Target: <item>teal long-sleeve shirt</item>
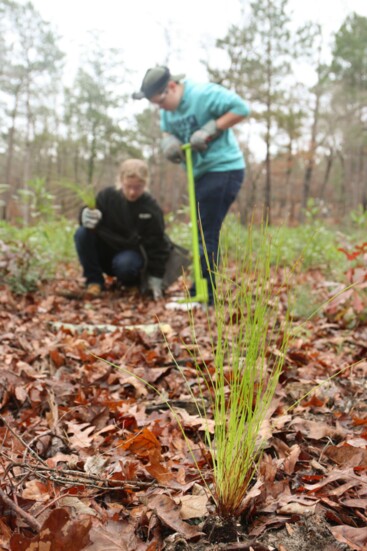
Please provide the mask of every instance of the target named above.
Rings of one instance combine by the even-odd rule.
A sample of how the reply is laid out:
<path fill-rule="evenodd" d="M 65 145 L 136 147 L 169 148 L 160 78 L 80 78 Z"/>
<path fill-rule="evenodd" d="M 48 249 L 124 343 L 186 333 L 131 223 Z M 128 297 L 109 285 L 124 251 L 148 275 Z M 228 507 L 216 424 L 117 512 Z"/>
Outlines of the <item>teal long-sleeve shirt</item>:
<path fill-rule="evenodd" d="M 217 119 L 228 112 L 243 116 L 248 116 L 250 112 L 248 104 L 234 92 L 214 83 L 195 83 L 189 80 L 183 81 L 184 89 L 183 95 L 177 110 L 171 111 L 160 110 L 162 132 L 173 134 L 183 143 L 188 143 L 192 134 L 212 119 Z M 209 172 L 222 172 L 232 170 L 239 170 L 245 168 L 245 161 L 236 138 L 232 129 L 227 129 L 216 139 L 209 143 L 208 148 L 203 152 L 193 152 L 193 165 L 194 175 L 196 179 Z"/>

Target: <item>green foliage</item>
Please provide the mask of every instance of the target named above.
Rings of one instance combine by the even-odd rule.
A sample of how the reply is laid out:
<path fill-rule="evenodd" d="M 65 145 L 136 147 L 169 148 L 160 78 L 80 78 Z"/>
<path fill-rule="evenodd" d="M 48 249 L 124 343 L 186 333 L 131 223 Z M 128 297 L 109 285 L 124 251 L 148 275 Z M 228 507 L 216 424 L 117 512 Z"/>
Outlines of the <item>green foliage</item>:
<path fill-rule="evenodd" d="M 75 194 L 75 196 L 79 198 L 83 204 L 92 209 L 96 208 L 96 204 L 95 191 L 92 185 L 85 185 L 68 181 L 60 183 L 61 187 L 71 191 Z"/>
<path fill-rule="evenodd" d="M 278 263 L 283 266 L 293 267 L 298 264 L 302 265 L 302 269 L 320 268 L 334 271 L 343 266 L 344 262 L 337 251 L 338 243 L 335 229 L 325 225 L 310 215 L 307 224 L 296 227 L 269 227 L 267 231 L 271 237 L 273 245 L 270 252 L 271 256 L 271 265 Z M 226 219 L 222 232 L 228 246 L 229 255 L 240 248 L 245 256 L 248 236 L 246 229 L 241 233 L 241 243 L 237 243 L 237 237 L 241 227 L 237 218 L 230 214 Z M 255 250 L 261 246 L 261 232 L 254 226 L 252 232 L 252 238 Z"/>
<path fill-rule="evenodd" d="M 125 151 L 132 151 L 128 139 L 129 131 L 123 131 L 120 124 L 122 117 L 120 110 L 126 102 L 126 97 L 121 90 L 124 77 L 123 73 L 124 69 L 121 63 L 122 56 L 120 51 L 113 48 L 103 48 L 100 32 L 91 32 L 92 43 L 83 53 L 82 63 L 77 72 L 73 85 L 65 90 L 65 123 L 69 129 L 74 142 L 82 153 L 83 163 L 87 181 L 90 186 L 95 180 L 98 159 L 108 159 L 112 156 L 116 157 Z"/>
<path fill-rule="evenodd" d="M 40 220 L 47 221 L 52 220 L 55 216 L 55 208 L 54 204 L 55 196 L 47 191 L 46 182 L 44 178 L 35 178 L 35 179 L 28 181 L 26 188 L 19 190 L 17 194 L 21 202 L 30 212 L 31 217 L 35 220 L 39 219 Z"/>
<path fill-rule="evenodd" d="M 40 223 L 36 226 L 25 228 L 17 228 L 4 222 L 0 223 L 0 251 L 1 255 L 0 266 L 0 282 L 8 284 L 14 293 L 20 294 L 35 290 L 42 281 L 55 277 L 60 264 L 60 258 L 64 263 L 72 259 L 74 255 L 74 247 L 72 239 L 74 228 L 66 220 L 61 220 L 51 223 Z"/>
<path fill-rule="evenodd" d="M 40 148 L 36 153 L 33 144 L 46 128 L 55 127 L 55 106 L 52 100 L 60 90 L 61 80 L 61 66 L 64 55 L 58 46 L 58 38 L 49 24 L 43 20 L 40 14 L 30 2 L 1 1 L 0 30 L 2 37 L 0 44 L 0 85 L 2 100 L 0 105 L 4 131 L 0 137 L 4 142 L 7 157 L 6 180 L 10 182 L 10 175 L 15 179 L 12 169 L 17 170 L 17 177 L 28 180 L 29 158 L 32 153 L 38 159 L 42 156 L 50 161 L 51 149 L 55 150 L 55 142 L 42 143 L 43 150 L 40 156 Z M 25 160 L 23 167 L 20 158 Z M 20 166 L 15 166 L 17 159 Z"/>
<path fill-rule="evenodd" d="M 6 201 L 3 201 L 5 200 L 1 198 L 2 193 L 3 193 L 9 189 L 9 186 L 6 184 L 0 184 L 0 208 L 5 206 L 6 205 Z"/>
<path fill-rule="evenodd" d="M 290 314 L 293 320 L 310 320 L 316 313 L 320 311 L 321 305 L 324 301 L 323 300 L 319 300 L 311 286 L 312 285 L 306 284 L 296 286 L 291 294 L 290 310 Z"/>
<path fill-rule="evenodd" d="M 367 91 L 367 17 L 353 13 L 347 17 L 335 36 L 335 44 L 333 54 L 332 70 L 336 78 L 340 80 L 351 89 L 362 90 Z"/>
<path fill-rule="evenodd" d="M 324 210 L 325 206 L 323 202 L 316 201 L 313 197 L 307 199 L 307 206 L 304 210 L 304 216 L 307 223 L 310 224 L 315 225 L 322 215 Z"/>
<path fill-rule="evenodd" d="M 367 226 L 367 212 L 363 207 L 362 205 L 359 205 L 358 208 L 350 212 L 350 218 L 351 220 L 353 225 L 355 226 L 359 229 L 363 229 L 365 230 Z"/>
<path fill-rule="evenodd" d="M 182 219 L 186 220 L 189 219 L 189 207 L 185 207 L 173 212 L 169 213 L 165 218 L 166 225 L 167 231 L 171 239 L 176 243 L 191 250 L 192 242 L 192 235 L 191 222 L 186 223 L 182 221 Z"/>
<path fill-rule="evenodd" d="M 222 265 L 216 270 L 217 288 L 215 294 L 215 325 L 207 327 L 211 336 L 214 359 L 214 370 L 201 362 L 198 355 L 196 363 L 201 382 L 201 397 L 208 393 L 211 398 L 210 410 L 215 422 L 214 439 L 206 423 L 206 444 L 210 450 L 213 467 L 214 498 L 218 514 L 224 517 L 238 516 L 242 511 L 241 506 L 249 485 L 254 477 L 263 449 L 265 437 L 261 430 L 269 411 L 282 368 L 290 332 L 290 324 L 286 310 L 281 318 L 282 305 L 280 299 L 287 287 L 274 280 L 271 271 L 271 263 L 273 243 L 267 230 L 263 228 L 257 231 L 256 246 L 251 229 L 245 234 L 243 229 L 236 237 L 236 243 L 246 242 L 245 252 L 242 247 L 236 249 L 235 272 L 229 277 L 231 261 L 227 254 L 229 246 L 224 237 L 221 242 L 222 256 Z M 210 417 L 203 398 L 199 404 L 206 413 L 205 418 Z M 271 355 L 270 351 L 276 342 L 277 354 Z M 195 320 L 193 316 L 191 325 L 195 330 Z M 194 330 L 193 337 L 196 341 Z"/>

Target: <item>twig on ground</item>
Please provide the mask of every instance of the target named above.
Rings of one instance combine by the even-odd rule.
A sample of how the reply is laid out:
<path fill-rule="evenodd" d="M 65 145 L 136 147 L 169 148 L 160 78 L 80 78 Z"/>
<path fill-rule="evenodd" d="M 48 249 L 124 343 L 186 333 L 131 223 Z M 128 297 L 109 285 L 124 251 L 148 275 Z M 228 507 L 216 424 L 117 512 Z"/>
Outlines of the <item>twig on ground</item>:
<path fill-rule="evenodd" d="M 8 429 L 22 444 L 25 448 L 27 448 L 30 453 L 43 465 L 47 467 L 47 465 L 43 459 L 24 441 L 22 437 L 15 432 L 6 420 L 2 415 L 0 415 L 0 419 Z"/>
<path fill-rule="evenodd" d="M 54 482 L 61 485 L 72 485 L 79 484 L 87 487 L 96 488 L 100 490 L 108 491 L 123 490 L 127 488 L 140 490 L 139 489 L 151 487 L 160 487 L 160 485 L 153 482 L 147 482 L 127 480 L 117 485 L 115 481 L 79 471 L 63 469 L 54 469 L 47 466 L 31 465 L 33 464 L 16 462 L 12 461 L 7 467 L 7 472 L 11 471 L 15 468 L 22 469 L 22 472 L 13 475 L 14 480 L 20 477 L 24 479 L 25 473 L 30 474 L 40 479 Z"/>
<path fill-rule="evenodd" d="M 23 454 L 23 462 L 25 462 L 29 449 L 33 449 L 30 447 L 35 444 L 40 438 L 53 434 L 54 433 L 50 430 L 47 430 L 35 436 L 28 444 Z"/>
<path fill-rule="evenodd" d="M 38 532 L 41 530 L 41 524 L 31 515 L 23 510 L 0 489 L 0 497 L 5 504 L 13 510 L 16 515 L 21 517 L 30 527 Z"/>

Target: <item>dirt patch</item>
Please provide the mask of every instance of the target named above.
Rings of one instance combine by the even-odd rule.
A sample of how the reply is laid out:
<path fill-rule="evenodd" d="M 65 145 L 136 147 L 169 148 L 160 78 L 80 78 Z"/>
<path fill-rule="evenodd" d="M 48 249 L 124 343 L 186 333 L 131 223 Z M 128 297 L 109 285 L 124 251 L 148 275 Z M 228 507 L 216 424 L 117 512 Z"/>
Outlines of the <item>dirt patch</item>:
<path fill-rule="evenodd" d="M 276 531 L 271 531 L 264 534 L 259 540 L 270 550 L 285 551 L 347 551 L 349 547 L 336 541 L 328 528 L 328 524 L 321 513 L 317 513 L 313 515 L 302 517 L 297 524 L 288 524 L 283 528 Z"/>

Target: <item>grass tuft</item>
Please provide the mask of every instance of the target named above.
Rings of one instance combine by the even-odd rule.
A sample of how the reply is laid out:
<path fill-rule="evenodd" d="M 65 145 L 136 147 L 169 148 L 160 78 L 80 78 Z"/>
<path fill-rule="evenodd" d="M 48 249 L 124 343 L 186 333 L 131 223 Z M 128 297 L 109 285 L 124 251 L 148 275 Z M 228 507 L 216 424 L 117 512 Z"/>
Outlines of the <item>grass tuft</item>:
<path fill-rule="evenodd" d="M 251 230 L 237 235 L 238 250 L 239 254 L 233 263 L 233 250 L 229 261 L 228 248 L 224 238 L 221 244 L 223 255 L 220 268 L 216 270 L 217 287 L 215 294 L 215 324 L 210 327 L 215 370 L 210 370 L 199 361 L 196 362 L 202 385 L 201 396 L 208 392 L 211 397 L 210 409 L 215 422 L 214 437 L 206 430 L 206 443 L 211 453 L 214 484 L 213 494 L 218 514 L 225 518 L 239 515 L 246 492 L 255 475 L 264 445 L 265 437 L 261 429 L 268 416 L 283 364 L 290 333 L 290 324 L 287 306 L 281 301 L 288 286 L 278 279 L 277 270 L 270 267 L 275 258 L 269 231 L 263 227 L 260 237 L 257 231 L 256 251 Z M 209 418 L 210 412 L 206 411 L 205 417 Z M 243 246 L 245 242 L 247 247 L 244 253 Z M 193 327 L 196 322 L 192 316 Z"/>

